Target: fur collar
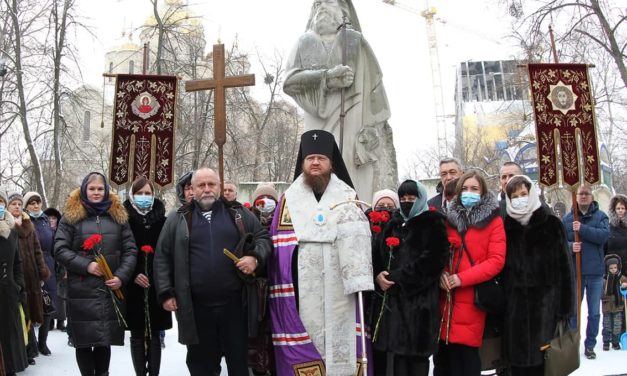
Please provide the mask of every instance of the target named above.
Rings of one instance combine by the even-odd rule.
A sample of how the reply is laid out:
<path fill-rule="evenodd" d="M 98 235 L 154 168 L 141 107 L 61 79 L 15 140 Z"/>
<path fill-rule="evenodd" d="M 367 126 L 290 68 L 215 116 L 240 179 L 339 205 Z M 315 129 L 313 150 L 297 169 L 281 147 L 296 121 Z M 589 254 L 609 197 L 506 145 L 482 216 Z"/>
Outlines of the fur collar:
<path fill-rule="evenodd" d="M 13 217 L 9 212 L 5 212 L 4 218 L 0 221 L 0 236 L 5 237 L 3 238 L 8 239 L 9 236 L 12 229 L 14 229 L 15 225 L 15 221 Z"/>
<path fill-rule="evenodd" d="M 71 224 L 73 225 L 87 218 L 88 216 L 86 209 L 82 205 L 80 197 L 80 187 L 71 192 L 66 203 L 63 217 Z M 111 207 L 108 209 L 107 213 L 117 224 L 125 224 L 128 220 L 128 215 L 117 194 L 110 192 Z"/>
<path fill-rule="evenodd" d="M 527 225 L 529 227 L 539 227 L 545 224 L 548 219 L 550 214 L 545 206 L 541 206 L 533 212 Z M 525 227 L 520 222 L 508 215 L 505 219 L 504 223 L 506 229 L 514 228 L 518 226 L 521 227 Z"/>
<path fill-rule="evenodd" d="M 19 226 L 16 221 L 15 225 L 15 229 L 17 232 L 20 238 L 25 238 L 31 235 L 34 231 L 34 226 L 31 220 L 29 215 L 24 212 L 21 213 L 22 218 L 22 222 Z"/>
<path fill-rule="evenodd" d="M 470 228 L 484 228 L 496 217 L 500 215 L 500 210 L 499 205 L 494 196 L 488 192 L 476 205 L 469 210 L 464 207 L 457 199 L 452 201 L 448 209 L 447 218 L 448 222 L 460 233 L 464 233 Z"/>

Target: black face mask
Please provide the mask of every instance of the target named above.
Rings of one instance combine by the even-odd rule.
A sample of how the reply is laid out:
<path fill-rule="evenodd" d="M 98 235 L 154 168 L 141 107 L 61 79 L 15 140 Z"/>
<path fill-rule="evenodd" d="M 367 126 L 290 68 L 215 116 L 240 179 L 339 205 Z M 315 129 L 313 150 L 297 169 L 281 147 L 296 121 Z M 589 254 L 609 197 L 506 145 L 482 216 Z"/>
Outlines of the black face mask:
<path fill-rule="evenodd" d="M 414 202 L 401 202 L 400 205 L 400 209 L 402 213 L 405 217 L 408 217 L 412 208 L 414 204 Z"/>

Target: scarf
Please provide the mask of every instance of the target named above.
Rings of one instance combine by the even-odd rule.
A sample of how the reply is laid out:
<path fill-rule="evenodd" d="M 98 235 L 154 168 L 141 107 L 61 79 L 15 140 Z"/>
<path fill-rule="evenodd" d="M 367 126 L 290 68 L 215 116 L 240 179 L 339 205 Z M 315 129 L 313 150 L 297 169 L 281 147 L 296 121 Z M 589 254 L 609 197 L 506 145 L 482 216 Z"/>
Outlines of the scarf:
<path fill-rule="evenodd" d="M 506 210 L 508 215 L 520 223 L 524 226 L 528 224 L 533 214 L 537 209 L 541 207 L 541 204 L 537 193 L 537 189 L 528 177 L 524 176 L 524 177 L 531 185 L 528 195 L 528 203 L 525 208 L 517 209 L 513 208 L 511 200 L 507 195 L 505 195 L 506 203 Z"/>
<path fill-rule="evenodd" d="M 401 209 L 400 213 L 405 222 L 406 222 L 415 217 L 428 210 L 427 199 L 427 193 L 426 189 L 422 183 L 415 181 L 418 191 L 418 196 L 416 200 L 413 204 L 408 216 L 405 216 Z"/>
<path fill-rule="evenodd" d="M 15 226 L 15 222 L 14 218 L 11 214 L 7 212 L 2 220 L 0 220 L 0 236 L 6 239 L 10 236 L 11 231 L 14 227 Z"/>
<path fill-rule="evenodd" d="M 86 210 L 89 215 L 99 216 L 107 212 L 111 205 L 110 194 L 110 189 L 105 176 L 101 174 L 96 172 L 90 173 L 84 178 L 80 188 L 80 195 L 81 203 Z M 88 200 L 87 196 L 87 192 L 88 178 L 93 175 L 100 175 L 104 182 L 105 190 L 102 201 L 95 203 Z"/>
<path fill-rule="evenodd" d="M 621 273 L 620 268 L 617 273 L 613 274 L 608 273 L 607 277 L 607 281 L 605 295 L 613 299 L 616 305 L 619 306 L 622 304 L 621 297 L 621 293 L 619 292 L 621 283 Z"/>

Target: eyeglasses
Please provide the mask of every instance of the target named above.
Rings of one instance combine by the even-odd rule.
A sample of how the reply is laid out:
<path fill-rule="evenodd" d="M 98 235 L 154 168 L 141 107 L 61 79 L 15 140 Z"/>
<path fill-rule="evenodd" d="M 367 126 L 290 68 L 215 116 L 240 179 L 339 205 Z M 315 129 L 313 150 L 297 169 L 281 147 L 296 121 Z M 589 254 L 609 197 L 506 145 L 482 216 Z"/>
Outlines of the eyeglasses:
<path fill-rule="evenodd" d="M 375 208 L 375 210 L 383 209 L 387 209 L 387 210 L 391 209 L 395 209 L 395 206 L 393 205 L 377 205 Z"/>

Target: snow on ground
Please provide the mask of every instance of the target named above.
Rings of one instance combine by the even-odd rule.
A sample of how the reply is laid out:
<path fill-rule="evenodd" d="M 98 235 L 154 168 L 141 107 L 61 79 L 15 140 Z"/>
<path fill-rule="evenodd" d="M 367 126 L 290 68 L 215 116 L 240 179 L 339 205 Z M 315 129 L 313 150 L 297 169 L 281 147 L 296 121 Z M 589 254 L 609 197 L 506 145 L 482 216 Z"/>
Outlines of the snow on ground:
<path fill-rule="evenodd" d="M 56 330 L 50 333 L 48 343 L 53 355 L 47 357 L 40 355 L 36 360 L 37 364 L 17 375 L 23 376 L 80 376 L 75 360 L 74 349 L 67 345 L 67 334 Z M 579 369 L 571 375 L 576 376 L 595 376 L 627 374 L 627 351 L 619 351 L 611 350 L 607 352 L 602 351 L 601 330 L 599 334 L 595 350 L 597 354 L 597 360 L 588 360 L 583 355 L 583 340 L 585 336 L 586 318 L 587 312 L 585 302 L 581 310 L 584 317 L 582 325 L 581 364 Z M 186 348 L 177 342 L 177 331 L 176 327 L 168 331 L 165 339 L 166 347 L 162 352 L 161 376 L 180 376 L 188 374 L 185 362 Z M 112 346 L 112 353 L 110 371 L 110 376 L 130 376 L 134 375 L 130 354 L 128 346 L 129 341 L 127 335 L 126 346 Z M 223 360 L 223 370 L 222 375 L 227 375 L 226 368 Z"/>

